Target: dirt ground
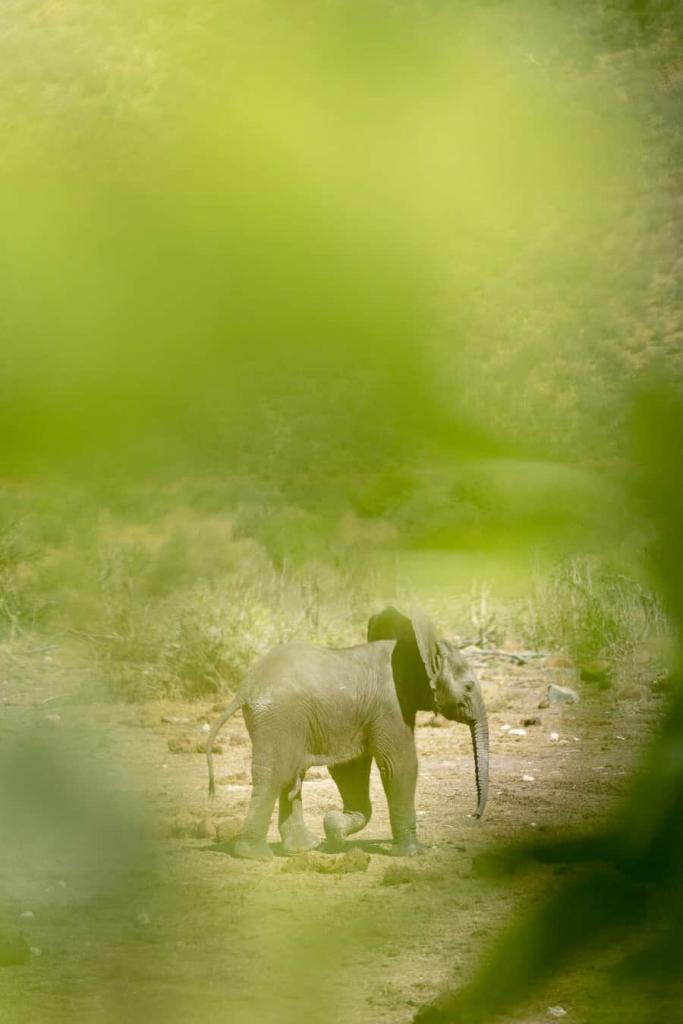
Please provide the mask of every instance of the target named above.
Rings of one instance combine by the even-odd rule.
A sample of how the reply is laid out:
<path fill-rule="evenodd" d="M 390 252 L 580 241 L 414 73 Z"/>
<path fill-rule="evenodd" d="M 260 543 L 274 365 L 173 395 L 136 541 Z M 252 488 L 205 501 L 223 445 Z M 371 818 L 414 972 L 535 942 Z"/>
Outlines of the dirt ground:
<path fill-rule="evenodd" d="M 221 735 L 224 752 L 217 757 L 217 797 L 208 801 L 205 756 L 168 749 L 196 747 L 215 712 L 214 703 L 130 705 L 86 702 L 68 692 L 68 678 L 60 681 L 62 696 L 56 696 L 47 671 L 36 684 L 27 666 L 5 682 L 0 710 L 0 760 L 5 778 L 5 820 L 2 826 L 0 909 L 33 949 L 25 964 L 0 968 L 0 1003 L 2 1024 L 223 1021 L 238 1024 L 310 1021 L 404 1023 L 444 986 L 464 983 L 487 945 L 519 908 L 530 906 L 555 885 L 566 867 L 542 865 L 493 883 L 471 868 L 477 854 L 540 832 L 588 828 L 605 819 L 626 787 L 630 770 L 658 719 L 659 701 L 648 688 L 598 694 L 576 683 L 575 672 L 560 658 L 540 658 L 518 667 L 504 657 L 482 661 L 479 668 L 489 708 L 491 737 L 490 798 L 483 821 L 470 818 L 476 802 L 469 730 L 452 723 L 437 728 L 422 714 L 416 734 L 420 765 L 417 801 L 419 831 L 430 852 L 415 860 L 390 859 L 388 815 L 377 772 L 373 769 L 373 819 L 345 856 L 318 852 L 295 858 L 280 857 L 275 817 L 270 836 L 276 857 L 266 864 L 233 859 L 230 841 L 237 832 L 249 797 L 249 741 L 240 715 L 231 720 Z M 605 949 L 574 965 L 506 1020 L 530 1023 L 550 1020 L 549 1007 L 563 1007 L 569 1021 L 590 1021 L 592 994 L 615 952 Z M 326 768 L 311 769 L 303 786 L 307 823 L 322 838 L 322 815 L 340 802 Z M 580 703 L 539 708 L 550 682 L 578 686 Z M 509 735 L 527 719 L 523 736 Z"/>

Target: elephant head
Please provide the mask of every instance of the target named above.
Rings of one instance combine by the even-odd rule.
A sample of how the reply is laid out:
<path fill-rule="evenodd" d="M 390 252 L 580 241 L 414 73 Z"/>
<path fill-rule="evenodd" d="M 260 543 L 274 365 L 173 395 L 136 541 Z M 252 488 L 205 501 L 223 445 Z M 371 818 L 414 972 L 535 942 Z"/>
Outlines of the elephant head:
<path fill-rule="evenodd" d="M 402 663 L 412 675 L 421 676 L 412 683 L 418 688 L 428 689 L 428 705 L 446 718 L 469 726 L 473 745 L 478 802 L 474 817 L 481 817 L 486 804 L 488 784 L 489 743 L 487 716 L 480 684 L 476 676 L 456 645 L 438 637 L 432 623 L 417 609 L 412 609 L 409 619 L 393 608 L 388 608 L 370 619 L 368 627 L 368 640 L 397 639 L 397 654 L 402 654 Z"/>

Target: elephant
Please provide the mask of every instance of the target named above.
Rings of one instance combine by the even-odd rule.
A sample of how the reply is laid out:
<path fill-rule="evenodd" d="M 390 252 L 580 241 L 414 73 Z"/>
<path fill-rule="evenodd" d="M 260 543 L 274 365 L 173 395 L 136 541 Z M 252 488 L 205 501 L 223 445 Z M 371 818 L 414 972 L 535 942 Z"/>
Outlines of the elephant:
<path fill-rule="evenodd" d="M 341 650 L 294 641 L 274 648 L 255 664 L 231 702 L 211 727 L 206 743 L 210 796 L 215 794 L 212 747 L 221 726 L 241 708 L 252 743 L 252 795 L 242 831 L 234 846 L 235 856 L 261 860 L 274 856 L 265 840 L 275 804 L 279 799 L 279 828 L 284 854 L 294 854 L 318 846 L 317 839 L 307 828 L 303 817 L 302 784 L 308 767 L 326 765 L 340 792 L 344 809 L 328 811 L 323 820 L 328 849 L 343 850 L 346 838 L 366 827 L 372 815 L 369 788 L 371 761 L 376 761 L 389 806 L 393 856 L 413 856 L 425 851 L 416 834 L 415 794 L 418 768 L 414 731 L 417 710 L 431 710 L 470 726 L 473 739 L 478 800 L 474 817 L 481 817 L 486 802 L 488 771 L 488 726 L 480 684 L 456 645 L 439 638 L 430 622 L 416 609 L 409 618 L 390 606 L 368 620 L 368 642 Z"/>

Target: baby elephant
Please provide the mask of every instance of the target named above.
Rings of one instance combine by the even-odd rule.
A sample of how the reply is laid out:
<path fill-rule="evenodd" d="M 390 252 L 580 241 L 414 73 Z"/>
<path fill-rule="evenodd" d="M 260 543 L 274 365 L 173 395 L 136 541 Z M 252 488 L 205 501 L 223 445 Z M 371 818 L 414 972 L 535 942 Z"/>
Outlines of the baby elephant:
<path fill-rule="evenodd" d="M 233 852 L 240 857 L 259 859 L 273 856 L 265 840 L 275 802 L 279 799 L 279 827 L 285 853 L 291 854 L 317 846 L 317 841 L 305 825 L 302 806 L 302 782 L 309 766 L 327 765 L 341 795 L 344 810 L 328 812 L 323 823 L 330 848 L 340 849 L 346 837 L 363 829 L 370 819 L 369 777 L 373 757 L 378 766 L 388 802 L 393 838 L 392 854 L 407 857 L 424 851 L 416 836 L 415 796 L 417 764 L 414 733 L 416 711 L 431 710 L 470 726 L 473 740 L 478 801 L 475 817 L 482 816 L 486 800 L 488 769 L 488 733 L 486 713 L 479 684 L 457 647 L 437 637 L 431 624 L 416 611 L 409 618 L 390 607 L 370 619 L 367 643 L 339 650 L 293 642 L 273 649 L 253 667 L 234 699 L 211 728 L 207 743 L 210 794 L 215 793 L 211 746 L 224 722 L 241 707 L 252 742 L 252 796 L 244 826 Z"/>

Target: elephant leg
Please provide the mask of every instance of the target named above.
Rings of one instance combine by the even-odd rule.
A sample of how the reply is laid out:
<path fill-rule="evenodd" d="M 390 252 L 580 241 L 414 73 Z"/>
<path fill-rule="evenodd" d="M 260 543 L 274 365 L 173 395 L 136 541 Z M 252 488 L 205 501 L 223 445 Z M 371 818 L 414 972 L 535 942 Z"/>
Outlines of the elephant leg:
<path fill-rule="evenodd" d="M 396 747 L 383 746 L 382 754 L 376 757 L 388 804 L 393 838 L 393 844 L 391 852 L 393 856 L 414 856 L 425 852 L 426 848 L 418 842 L 416 832 L 415 796 L 417 777 L 417 758 L 412 732 Z"/>
<path fill-rule="evenodd" d="M 295 781 L 289 784 L 280 791 L 279 798 L 279 829 L 283 846 L 283 851 L 288 854 L 293 854 L 311 849 L 317 845 L 318 840 L 307 828 L 303 817 L 302 790 L 303 776 L 299 776 Z"/>
<path fill-rule="evenodd" d="M 367 825 L 371 817 L 372 808 L 369 796 L 369 781 L 372 756 L 367 755 L 342 764 L 330 767 L 329 771 L 339 790 L 343 801 L 343 811 L 331 811 L 326 814 L 324 820 L 324 828 L 328 842 L 332 848 L 342 848 L 346 837 L 359 831 Z"/>
<path fill-rule="evenodd" d="M 274 855 L 266 841 L 268 829 L 280 787 L 275 781 L 271 769 L 252 764 L 252 793 L 250 803 L 240 837 L 234 845 L 234 854 L 239 857 L 249 859 L 269 859 Z"/>

